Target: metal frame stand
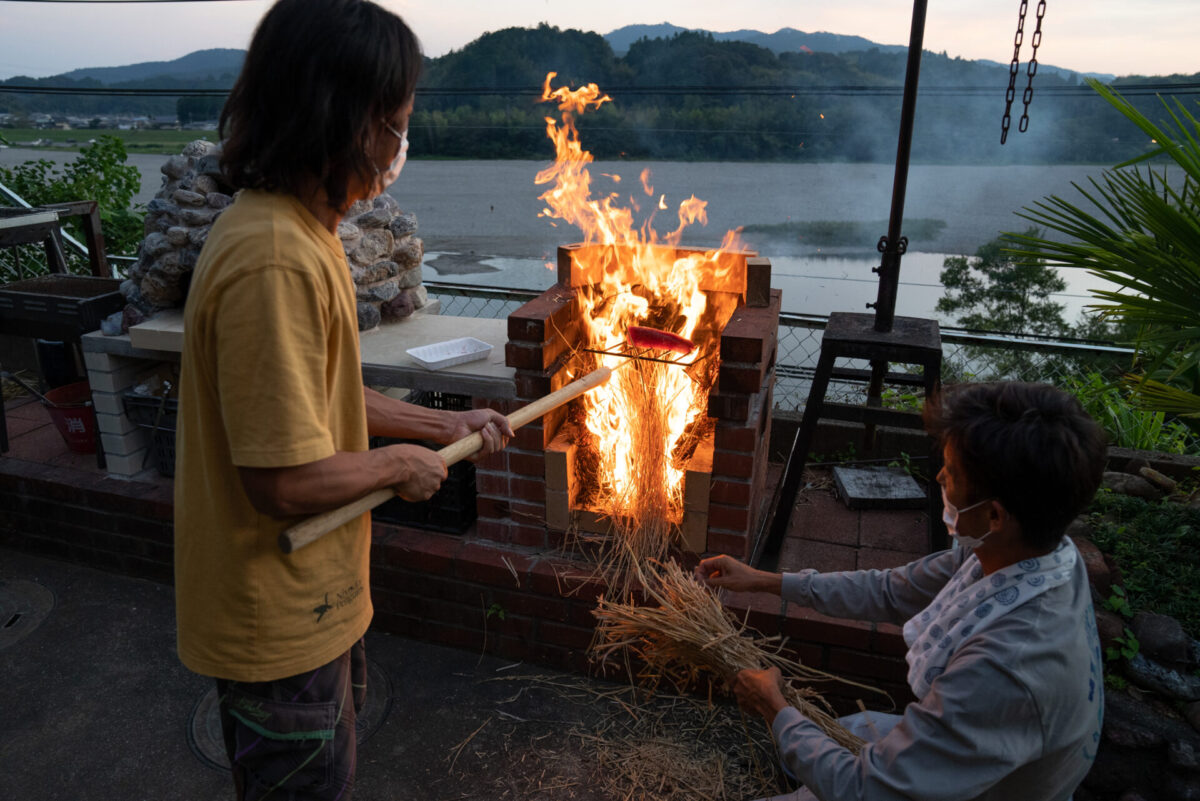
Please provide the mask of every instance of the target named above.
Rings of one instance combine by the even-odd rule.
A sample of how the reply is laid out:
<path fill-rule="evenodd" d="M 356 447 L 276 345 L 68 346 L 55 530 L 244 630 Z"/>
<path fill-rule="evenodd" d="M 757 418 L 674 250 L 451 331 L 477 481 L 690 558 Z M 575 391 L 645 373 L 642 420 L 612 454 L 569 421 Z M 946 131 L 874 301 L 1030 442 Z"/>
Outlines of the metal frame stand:
<path fill-rule="evenodd" d="M 920 415 L 881 408 L 883 384 L 923 385 L 927 398 L 936 392 L 940 382 L 941 346 L 937 320 L 894 317 L 900 262 L 908 244 L 901 232 L 926 13 L 927 0 L 915 0 L 910 35 L 888 233 L 877 243 L 881 257 L 879 288 L 873 314 L 831 313 L 821 344 L 821 353 L 800 426 L 794 440 L 776 498 L 769 532 L 764 542 L 760 536 L 758 551 L 763 559 L 775 561 L 787 531 L 813 435 L 820 417 L 864 423 L 869 446 L 873 443 L 876 424 L 922 429 Z M 826 403 L 825 397 L 829 382 L 835 378 L 869 378 L 867 406 Z M 929 482 L 930 550 L 945 546 L 946 532 L 940 521 L 940 493 L 935 492 L 933 477 L 940 468 L 940 453 L 931 452 Z M 870 362 L 871 371 L 836 368 L 837 358 L 860 358 Z M 921 365 L 922 376 L 888 372 L 889 363 Z"/>

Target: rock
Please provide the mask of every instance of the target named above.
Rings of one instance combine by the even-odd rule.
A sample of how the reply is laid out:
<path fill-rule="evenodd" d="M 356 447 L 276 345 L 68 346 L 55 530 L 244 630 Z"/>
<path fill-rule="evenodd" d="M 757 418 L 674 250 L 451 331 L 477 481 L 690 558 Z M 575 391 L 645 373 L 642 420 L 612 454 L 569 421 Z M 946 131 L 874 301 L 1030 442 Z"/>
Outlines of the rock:
<path fill-rule="evenodd" d="M 376 283 L 388 279 L 395 278 L 400 272 L 399 266 L 394 262 L 385 260 L 377 262 L 367 267 L 351 266 L 351 274 L 355 283 L 361 286 Z"/>
<path fill-rule="evenodd" d="M 197 160 L 195 164 L 195 170 L 198 175 L 205 175 L 217 182 L 219 186 L 223 187 L 227 186 L 220 165 L 218 153 L 212 153 Z"/>
<path fill-rule="evenodd" d="M 381 305 L 380 311 L 384 319 L 391 320 L 402 319 L 412 315 L 415 311 L 417 307 L 411 294 L 411 290 L 405 290 L 398 294 L 395 298 Z"/>
<path fill-rule="evenodd" d="M 1166 663 L 1185 663 L 1189 661 L 1190 639 L 1184 631 L 1182 625 L 1175 619 L 1166 615 L 1140 612 L 1134 617 L 1130 627 L 1138 640 L 1142 652 L 1151 658 Z"/>
<path fill-rule="evenodd" d="M 424 257 L 423 240 L 414 236 L 407 236 L 396 241 L 392 250 L 392 259 L 408 269 L 419 267 Z"/>
<path fill-rule="evenodd" d="M 375 208 L 363 214 L 359 215 L 353 219 L 354 224 L 364 229 L 377 228 L 383 228 L 388 226 L 392 219 L 392 214 L 387 208 Z"/>
<path fill-rule="evenodd" d="M 127 333 L 130 327 L 146 321 L 147 315 L 141 311 L 138 307 L 132 304 L 128 304 L 125 308 L 123 313 L 122 330 Z"/>
<path fill-rule="evenodd" d="M 404 291 L 412 293 L 415 305 L 417 309 L 423 308 L 429 304 L 428 292 L 426 288 L 422 285 Z"/>
<path fill-rule="evenodd" d="M 1194 741 L 1180 740 L 1168 743 L 1168 761 L 1172 766 L 1194 772 L 1200 769 L 1200 755 L 1197 751 L 1197 745 Z"/>
<path fill-rule="evenodd" d="M 359 286 L 356 292 L 357 301 L 363 302 L 380 303 L 392 300 L 401 292 L 393 280 L 386 280 L 375 284 L 363 286 Z"/>
<path fill-rule="evenodd" d="M 1183 708 L 1184 717 L 1194 730 L 1200 731 L 1200 700 L 1186 704 Z"/>
<path fill-rule="evenodd" d="M 218 184 L 211 176 L 200 174 L 193 176 L 190 188 L 192 191 L 206 196 L 213 193 L 219 193 L 221 188 Z"/>
<path fill-rule="evenodd" d="M 1101 487 L 1117 493 L 1152 501 L 1158 500 L 1161 494 L 1159 490 L 1144 478 L 1130 474 L 1106 471 L 1103 476 Z"/>
<path fill-rule="evenodd" d="M 141 255 L 146 259 L 154 259 L 172 249 L 171 242 L 166 234 L 157 232 L 153 232 L 146 237 L 142 244 Z"/>
<path fill-rule="evenodd" d="M 155 275 L 164 280 L 176 279 L 186 269 L 181 262 L 180 251 L 172 250 L 158 256 L 148 267 L 147 275 Z"/>
<path fill-rule="evenodd" d="M 338 224 L 337 233 L 338 237 L 344 242 L 351 240 L 356 241 L 361 238 L 362 230 L 353 223 L 344 220 Z"/>
<path fill-rule="evenodd" d="M 360 200 L 353 203 L 344 216 L 349 218 L 353 218 L 372 210 L 374 207 L 372 203 L 364 200 Z"/>
<path fill-rule="evenodd" d="M 1139 790 L 1127 790 L 1119 797 L 1118 801 L 1153 801 Z M 1082 801 L 1078 791 L 1072 797 L 1072 801 Z"/>
<path fill-rule="evenodd" d="M 374 328 L 379 325 L 381 318 L 381 311 L 374 304 L 359 302 L 357 306 L 358 326 L 360 331 L 365 331 Z"/>
<path fill-rule="evenodd" d="M 1138 475 L 1145 479 L 1160 489 L 1168 493 L 1175 491 L 1177 487 L 1177 482 L 1147 464 L 1138 470 Z"/>
<path fill-rule="evenodd" d="M 183 293 L 177 282 L 169 280 L 160 273 L 150 273 L 143 279 L 141 286 L 143 297 L 150 303 L 159 308 L 167 308 L 172 306 L 181 299 Z"/>
<path fill-rule="evenodd" d="M 1181 775 L 1174 772 L 1167 772 L 1163 786 L 1163 797 L 1168 801 L 1200 801 L 1200 777 L 1196 776 Z"/>
<path fill-rule="evenodd" d="M 1091 537 L 1092 531 L 1092 527 L 1088 515 L 1080 515 L 1073 520 L 1067 527 L 1064 534 L 1074 539 Z"/>
<path fill-rule="evenodd" d="M 388 226 L 393 235 L 398 238 L 414 234 L 418 229 L 416 214 L 401 212 L 392 219 Z"/>
<path fill-rule="evenodd" d="M 190 229 L 188 235 L 188 240 L 191 245 L 199 248 L 203 246 L 211 229 L 211 226 L 203 226 Z"/>
<path fill-rule="evenodd" d="M 185 175 L 191 165 L 188 158 L 183 156 L 172 156 L 165 161 L 161 168 L 162 173 L 170 179 L 180 179 Z"/>
<path fill-rule="evenodd" d="M 388 259 L 391 253 L 393 245 L 392 235 L 385 229 L 372 229 L 364 232 L 358 245 L 350 255 L 350 258 L 360 266 L 366 267 L 376 262 Z"/>
<path fill-rule="evenodd" d="M 1200 700 L 1200 678 L 1191 674 L 1183 674 L 1147 658 L 1144 654 L 1139 652 L 1133 659 L 1128 660 L 1125 666 L 1125 673 L 1136 684 L 1146 689 L 1161 693 L 1177 700 L 1190 701 Z"/>
<path fill-rule="evenodd" d="M 1121 616 L 1106 609 L 1097 607 L 1095 610 L 1096 622 L 1102 649 L 1112 646 L 1115 640 L 1123 635 L 1126 625 L 1125 620 Z"/>
<path fill-rule="evenodd" d="M 179 189 L 172 193 L 171 197 L 173 201 L 181 206 L 192 207 L 201 207 L 205 205 L 206 199 L 204 195 L 184 189 Z"/>
<path fill-rule="evenodd" d="M 185 223 L 191 226 L 201 226 L 210 225 L 215 219 L 218 213 L 214 210 L 209 208 L 204 207 L 202 208 L 185 208 L 180 211 L 180 219 Z"/>
<path fill-rule="evenodd" d="M 391 214 L 399 213 L 399 205 L 395 198 L 388 194 L 384 193 L 376 197 L 373 202 L 374 209 L 386 209 Z"/>
<path fill-rule="evenodd" d="M 216 210 L 223 210 L 233 203 L 233 198 L 231 195 L 217 191 L 206 193 L 205 198 L 206 205 L 210 208 Z"/>
<path fill-rule="evenodd" d="M 155 197 L 148 202 L 147 207 L 147 214 L 166 214 L 177 215 L 179 210 L 177 206 L 160 197 Z"/>
<path fill-rule="evenodd" d="M 1104 563 L 1108 570 L 1110 578 L 1111 585 L 1116 586 L 1124 586 L 1123 576 L 1123 572 L 1112 557 L 1106 554 L 1104 556 Z"/>
<path fill-rule="evenodd" d="M 406 270 L 399 274 L 397 284 L 400 289 L 407 289 L 415 287 L 421 284 L 422 278 L 422 271 L 419 265 Z"/>
<path fill-rule="evenodd" d="M 1090 583 L 1096 590 L 1102 598 L 1107 598 L 1111 593 L 1111 576 L 1101 551 L 1086 537 L 1073 534 L 1072 538 L 1083 560 Z M 1077 520 L 1068 527 L 1068 535 Z"/>
<path fill-rule="evenodd" d="M 216 144 L 207 140 L 200 139 L 190 141 L 182 151 L 182 155 L 188 157 L 202 157 L 216 151 Z"/>
<path fill-rule="evenodd" d="M 166 231 L 165 235 L 171 246 L 178 247 L 186 245 L 188 240 L 189 229 L 181 226 L 173 226 Z"/>

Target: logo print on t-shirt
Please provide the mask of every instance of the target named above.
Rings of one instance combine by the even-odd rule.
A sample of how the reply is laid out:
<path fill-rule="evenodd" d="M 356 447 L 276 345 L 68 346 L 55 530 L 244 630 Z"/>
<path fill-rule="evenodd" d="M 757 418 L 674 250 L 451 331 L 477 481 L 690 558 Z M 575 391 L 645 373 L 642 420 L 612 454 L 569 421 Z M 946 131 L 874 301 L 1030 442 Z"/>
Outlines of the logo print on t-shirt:
<path fill-rule="evenodd" d="M 329 598 L 328 593 L 325 592 L 324 601 L 313 609 L 312 611 L 317 615 L 316 622 L 319 623 L 323 617 L 325 613 L 334 608 L 328 603 Z"/>

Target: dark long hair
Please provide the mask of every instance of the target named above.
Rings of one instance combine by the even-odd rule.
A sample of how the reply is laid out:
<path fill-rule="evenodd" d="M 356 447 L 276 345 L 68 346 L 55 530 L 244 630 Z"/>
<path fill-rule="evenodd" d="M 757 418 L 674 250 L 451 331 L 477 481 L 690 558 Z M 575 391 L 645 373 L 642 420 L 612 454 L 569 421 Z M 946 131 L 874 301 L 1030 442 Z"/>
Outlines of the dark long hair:
<path fill-rule="evenodd" d="M 223 139 L 222 169 L 234 187 L 279 191 L 299 196 L 312 189 L 314 179 L 325 190 L 331 206 L 342 211 L 352 176 L 368 184 L 375 177 L 375 165 L 369 156 L 373 125 L 392 116 L 412 99 L 422 63 L 419 41 L 405 23 L 396 15 L 367 0 L 279 0 L 258 24 L 242 69 L 220 116 L 220 132 Z"/>
<path fill-rule="evenodd" d="M 1027 545 L 1049 549 L 1060 539 L 1067 525 L 1089 504 L 1102 478 L 1107 455 L 1104 433 L 1073 396 L 1046 384 L 1000 382 L 965 384 L 951 387 L 925 406 L 925 428 L 954 450 L 974 499 L 995 498 L 1019 521 Z"/>

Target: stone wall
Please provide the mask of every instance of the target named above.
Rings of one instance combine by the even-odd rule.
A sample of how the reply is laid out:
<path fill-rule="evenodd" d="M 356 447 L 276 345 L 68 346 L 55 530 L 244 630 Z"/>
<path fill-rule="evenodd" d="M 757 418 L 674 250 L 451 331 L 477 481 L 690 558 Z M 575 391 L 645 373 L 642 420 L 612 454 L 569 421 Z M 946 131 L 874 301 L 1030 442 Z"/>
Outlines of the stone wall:
<path fill-rule="evenodd" d="M 122 290 L 128 303 L 123 317 L 123 330 L 163 309 L 182 306 L 200 251 L 216 218 L 233 202 L 233 190 L 220 171 L 220 145 L 196 139 L 162 165 L 163 187 L 146 207 L 145 238 Z M 371 329 L 383 321 L 405 318 L 429 303 L 427 293 L 421 282 L 421 265 L 424 253 L 422 240 L 416 236 L 417 220 L 414 214 L 402 212 L 394 198 L 384 194 L 372 201 L 354 203 L 337 229 L 356 288 L 359 330 Z"/>

